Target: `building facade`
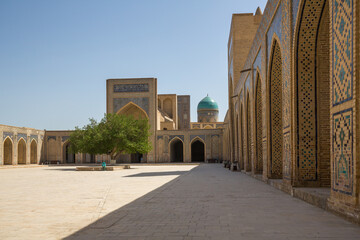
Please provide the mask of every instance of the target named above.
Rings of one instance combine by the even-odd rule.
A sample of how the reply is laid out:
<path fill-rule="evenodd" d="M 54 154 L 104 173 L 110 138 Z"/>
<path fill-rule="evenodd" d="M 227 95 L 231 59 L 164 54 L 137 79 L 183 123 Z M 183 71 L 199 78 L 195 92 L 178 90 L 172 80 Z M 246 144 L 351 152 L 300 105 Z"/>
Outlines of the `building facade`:
<path fill-rule="evenodd" d="M 359 99 L 359 57 L 360 43 L 359 2 L 354 0 L 345 1 L 341 0 L 269 0 L 263 13 L 258 9 L 255 14 L 233 14 L 228 46 L 228 61 L 229 111 L 225 119 L 224 142 L 224 151 L 229 151 L 225 158 L 231 161 L 241 169 L 254 175 L 261 175 L 263 180 L 280 179 L 280 188 L 290 193 L 297 187 L 318 187 L 329 188 L 331 193 L 327 203 L 328 208 L 336 212 L 343 212 L 350 218 L 360 221 L 360 141 L 359 119 L 356 114 L 360 110 Z M 247 39 L 252 39 L 249 45 Z M 246 32 L 248 36 L 242 36 Z"/>

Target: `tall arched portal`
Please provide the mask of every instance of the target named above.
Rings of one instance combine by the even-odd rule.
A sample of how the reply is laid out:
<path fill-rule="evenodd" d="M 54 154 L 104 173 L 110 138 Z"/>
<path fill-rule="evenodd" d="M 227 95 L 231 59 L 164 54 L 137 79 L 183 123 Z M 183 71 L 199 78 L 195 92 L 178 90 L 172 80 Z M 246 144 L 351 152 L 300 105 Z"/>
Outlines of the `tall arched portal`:
<path fill-rule="evenodd" d="M 64 162 L 67 163 L 75 163 L 75 154 L 70 151 L 70 146 L 71 146 L 69 142 L 64 146 Z"/>
<path fill-rule="evenodd" d="M 173 162 L 183 162 L 183 142 L 179 139 L 175 139 L 171 142 L 170 147 L 170 161 Z"/>
<path fill-rule="evenodd" d="M 23 138 L 22 137 L 18 143 L 18 164 L 26 164 L 26 144 Z"/>
<path fill-rule="evenodd" d="M 32 140 L 30 148 L 30 163 L 33 164 L 37 164 L 37 144 L 35 140 Z"/>
<path fill-rule="evenodd" d="M 262 173 L 263 169 L 263 160 L 262 153 L 263 155 L 262 140 L 262 103 L 261 82 L 259 74 L 260 73 L 257 73 L 256 90 L 256 96 L 255 100 L 256 102 L 256 107 L 255 111 L 256 117 L 255 124 L 256 122 L 256 157 L 255 172 L 258 173 Z"/>
<path fill-rule="evenodd" d="M 195 140 L 191 145 L 191 161 L 194 162 L 204 162 L 205 160 L 205 146 L 203 142 L 199 140 Z"/>
<path fill-rule="evenodd" d="M 331 137 L 330 128 L 330 54 L 329 34 L 330 28 L 329 5 L 329 0 L 320 0 L 314 1 L 304 0 L 300 10 L 302 10 L 298 20 L 297 36 L 297 43 L 294 56 L 295 60 L 296 80 L 295 84 L 297 97 L 296 101 L 297 117 L 297 160 L 296 179 L 300 185 L 319 186 L 330 186 L 330 141 Z"/>
<path fill-rule="evenodd" d="M 3 150 L 4 156 L 4 165 L 12 165 L 13 151 L 13 145 L 10 139 L 8 138 L 7 137 L 4 143 L 4 152 Z"/>
<path fill-rule="evenodd" d="M 282 60 L 280 48 L 279 43 L 275 39 L 272 48 L 272 52 L 270 66 L 269 92 L 270 102 L 270 161 L 269 178 L 282 178 L 283 166 L 282 154 L 283 150 L 283 135 L 282 112 Z"/>

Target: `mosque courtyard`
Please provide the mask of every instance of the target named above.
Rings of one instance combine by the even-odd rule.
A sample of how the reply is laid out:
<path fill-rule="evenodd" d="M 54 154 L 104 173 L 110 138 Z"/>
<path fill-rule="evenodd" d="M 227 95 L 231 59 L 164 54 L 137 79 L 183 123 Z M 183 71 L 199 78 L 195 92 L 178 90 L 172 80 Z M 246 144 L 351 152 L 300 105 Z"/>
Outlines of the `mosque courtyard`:
<path fill-rule="evenodd" d="M 359 239 L 360 227 L 330 213 L 299 200 L 245 174 L 229 171 L 218 164 L 182 165 L 132 165 L 132 169 L 103 172 L 76 172 L 74 166 L 67 166 L 23 168 L 0 168 L 0 239 L 171 239 L 311 239 L 315 238 L 328 239 Z"/>

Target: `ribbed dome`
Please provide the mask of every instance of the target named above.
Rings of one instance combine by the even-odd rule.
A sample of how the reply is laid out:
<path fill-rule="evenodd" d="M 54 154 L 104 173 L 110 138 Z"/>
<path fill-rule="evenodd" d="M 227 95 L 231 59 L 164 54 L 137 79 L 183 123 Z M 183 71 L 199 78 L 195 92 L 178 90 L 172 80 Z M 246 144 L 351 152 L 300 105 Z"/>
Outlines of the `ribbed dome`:
<path fill-rule="evenodd" d="M 200 110 L 206 110 L 204 109 L 211 110 L 218 110 L 218 104 L 211 98 L 207 95 L 207 96 L 200 101 L 197 108 L 198 112 Z"/>

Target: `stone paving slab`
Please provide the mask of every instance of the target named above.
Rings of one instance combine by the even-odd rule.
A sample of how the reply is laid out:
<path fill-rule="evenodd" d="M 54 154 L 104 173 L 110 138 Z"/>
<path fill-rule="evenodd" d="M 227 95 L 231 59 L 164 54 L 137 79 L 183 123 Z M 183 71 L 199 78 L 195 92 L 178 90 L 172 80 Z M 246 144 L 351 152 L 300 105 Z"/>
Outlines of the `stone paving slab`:
<path fill-rule="evenodd" d="M 0 239 L 176 239 L 319 239 L 360 239 L 360 227 L 321 209 L 308 204 L 247 175 L 225 169 L 219 164 L 203 164 L 199 166 L 138 166 L 124 171 L 102 172 L 77 172 L 72 168 L 63 167 L 48 169 L 14 169 L 2 171 L 0 177 Z"/>

